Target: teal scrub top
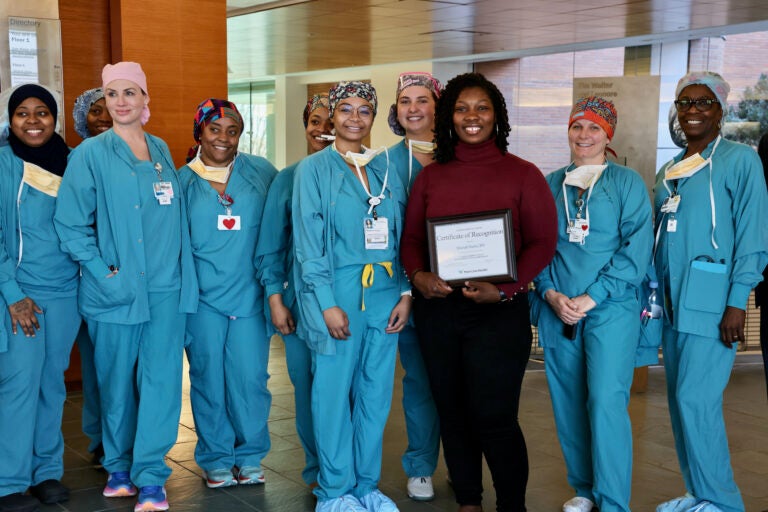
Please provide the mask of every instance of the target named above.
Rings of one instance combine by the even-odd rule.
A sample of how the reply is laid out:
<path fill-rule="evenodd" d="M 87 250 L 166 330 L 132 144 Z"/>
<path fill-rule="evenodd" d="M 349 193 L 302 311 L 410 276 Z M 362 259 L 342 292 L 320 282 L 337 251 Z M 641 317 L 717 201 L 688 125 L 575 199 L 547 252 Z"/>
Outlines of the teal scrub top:
<path fill-rule="evenodd" d="M 236 156 L 225 192 L 233 199 L 231 207 L 231 216 L 240 218 L 240 230 L 218 229 L 218 215 L 226 215 L 226 208 L 220 203 L 218 193 L 209 183 L 186 166 L 181 168 L 180 177 L 186 193 L 192 246 L 200 289 L 200 301 L 224 315 L 239 317 L 251 316 L 261 311 L 263 290 L 257 278 L 254 263 L 256 245 L 262 229 L 262 217 L 270 185 L 277 171 L 265 158 L 240 153 Z"/>
<path fill-rule="evenodd" d="M 589 233 L 584 244 L 569 242 L 565 201 L 568 201 L 568 213 L 572 221 L 575 217 L 577 210 L 575 202 L 578 197 L 578 187 L 566 186 L 566 198 L 563 193 L 563 183 L 566 170 L 570 170 L 573 166 L 561 168 L 545 177 L 554 197 L 558 215 L 558 234 L 557 251 L 552 261 L 535 279 L 536 291 L 543 298 L 548 289 L 554 289 L 570 297 L 586 293 L 598 304 L 609 298 L 616 300 L 626 296 L 636 299 L 636 291 L 645 275 L 651 259 L 653 241 L 651 203 L 642 178 L 632 169 L 610 162 L 596 183 L 591 193 L 587 189 L 581 197 L 585 201 L 582 216 L 589 212 Z"/>
<path fill-rule="evenodd" d="M 663 183 L 667 167 L 683 159 L 684 150 L 658 172 L 655 188 L 655 227 L 658 238 L 655 250 L 655 268 L 660 281 L 659 291 L 665 295 L 664 301 L 674 328 L 680 332 L 720 339 L 719 325 L 726 305 L 746 310 L 749 293 L 762 279 L 762 272 L 768 261 L 768 200 L 761 161 L 753 148 L 721 138 L 714 153 L 716 138 L 700 155 L 706 159 L 712 158 L 712 163 L 690 177 L 677 180 L 677 193 L 682 197 L 675 217 L 675 230 L 668 229 L 669 214 L 661 212 L 662 203 L 670 195 Z M 714 212 L 711 204 L 710 187 L 714 201 Z M 674 182 L 667 185 L 674 190 Z"/>
<path fill-rule="evenodd" d="M 130 325 L 150 321 L 149 294 L 158 285 L 180 287 L 179 313 L 196 312 L 198 301 L 198 285 L 192 256 L 184 193 L 167 146 L 162 140 L 149 134 L 145 136 L 152 160 L 152 172 L 145 173 L 147 162 L 138 162 L 125 142 L 112 129 L 84 141 L 72 151 L 59 192 L 54 221 L 62 246 L 81 266 L 79 305 L 81 313 L 90 320 Z M 162 179 L 171 183 L 175 194 L 169 206 L 160 206 L 154 196 L 154 190 L 148 180 L 157 178 L 153 165 L 158 163 L 162 166 Z M 144 222 L 149 207 L 166 208 L 162 223 Z M 111 267 L 120 270 L 115 276 L 107 278 Z M 161 251 L 171 251 L 170 255 Z"/>

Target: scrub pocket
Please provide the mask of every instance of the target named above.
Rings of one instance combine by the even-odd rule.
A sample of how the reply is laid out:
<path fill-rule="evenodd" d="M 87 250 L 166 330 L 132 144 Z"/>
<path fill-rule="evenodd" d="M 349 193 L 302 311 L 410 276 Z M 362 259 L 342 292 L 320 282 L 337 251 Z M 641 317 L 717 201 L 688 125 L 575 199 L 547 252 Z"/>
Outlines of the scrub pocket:
<path fill-rule="evenodd" d="M 725 308 L 729 286 L 729 276 L 726 264 L 697 260 L 693 260 L 691 264 L 685 289 L 683 302 L 686 309 L 703 312 L 721 314 Z"/>
<path fill-rule="evenodd" d="M 124 273 L 119 272 L 111 277 L 102 276 L 98 277 L 92 275 L 87 269 L 83 269 L 80 281 L 80 304 L 83 311 L 92 314 L 106 313 L 115 310 L 122 306 L 132 303 L 135 299 L 135 294 L 132 288 L 123 282 Z"/>

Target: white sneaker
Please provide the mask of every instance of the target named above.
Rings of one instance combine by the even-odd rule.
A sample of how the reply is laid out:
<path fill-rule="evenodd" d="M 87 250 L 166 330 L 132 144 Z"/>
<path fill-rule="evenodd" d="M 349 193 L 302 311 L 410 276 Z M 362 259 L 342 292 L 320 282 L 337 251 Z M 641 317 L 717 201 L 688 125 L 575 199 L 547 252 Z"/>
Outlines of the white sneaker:
<path fill-rule="evenodd" d="M 435 495 L 431 476 L 424 476 L 422 477 L 409 477 L 407 483 L 407 490 L 409 498 L 410 498 L 416 501 L 429 501 L 434 499 Z"/>
<path fill-rule="evenodd" d="M 563 508 L 563 512 L 591 512 L 594 506 L 594 502 L 586 498 L 577 496 L 564 503 Z"/>

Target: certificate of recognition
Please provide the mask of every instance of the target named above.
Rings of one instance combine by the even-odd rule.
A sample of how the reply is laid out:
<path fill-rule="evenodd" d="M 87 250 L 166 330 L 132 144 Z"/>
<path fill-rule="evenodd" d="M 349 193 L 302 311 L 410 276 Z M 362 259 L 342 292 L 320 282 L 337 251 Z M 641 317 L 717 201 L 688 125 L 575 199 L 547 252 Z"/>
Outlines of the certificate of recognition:
<path fill-rule="evenodd" d="M 508 282 L 517 280 L 513 230 L 511 220 L 511 211 L 507 209 L 479 213 L 427 219 L 427 225 L 431 270 L 453 286 L 462 286 L 465 281 L 472 280 L 491 282 Z"/>

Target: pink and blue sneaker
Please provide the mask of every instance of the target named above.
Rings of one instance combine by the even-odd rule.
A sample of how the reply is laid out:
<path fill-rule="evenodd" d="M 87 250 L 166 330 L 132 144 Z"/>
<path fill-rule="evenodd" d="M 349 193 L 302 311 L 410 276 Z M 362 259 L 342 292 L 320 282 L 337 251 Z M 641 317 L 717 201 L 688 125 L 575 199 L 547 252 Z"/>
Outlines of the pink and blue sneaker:
<path fill-rule="evenodd" d="M 245 466 L 241 468 L 235 468 L 235 472 L 237 476 L 237 483 L 240 485 L 246 485 L 263 484 L 265 481 L 265 476 L 263 470 L 257 466 Z"/>
<path fill-rule="evenodd" d="M 137 488 L 132 483 L 130 479 L 130 473 L 127 471 L 117 471 L 119 472 L 110 473 L 108 477 L 108 481 L 103 491 L 103 496 L 110 498 L 121 497 L 131 497 L 137 495 Z"/>
<path fill-rule="evenodd" d="M 238 484 L 238 481 L 233 474 L 231 470 L 225 469 L 214 469 L 216 470 L 206 471 L 202 474 L 207 487 L 213 489 L 233 486 Z"/>
<path fill-rule="evenodd" d="M 140 488 L 138 501 L 134 508 L 134 512 L 162 511 L 166 511 L 169 509 L 169 505 L 166 496 L 165 488 L 161 486 L 144 486 Z"/>

